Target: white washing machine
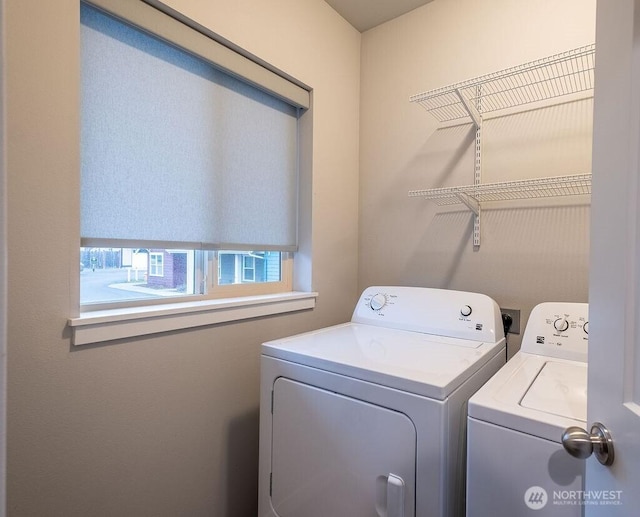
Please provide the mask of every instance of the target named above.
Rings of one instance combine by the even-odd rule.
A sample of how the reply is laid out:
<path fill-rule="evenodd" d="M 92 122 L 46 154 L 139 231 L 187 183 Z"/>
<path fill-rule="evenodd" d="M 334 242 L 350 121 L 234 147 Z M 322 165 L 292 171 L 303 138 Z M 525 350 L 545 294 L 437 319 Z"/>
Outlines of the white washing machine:
<path fill-rule="evenodd" d="M 464 514 L 464 479 L 466 408 L 468 398 L 505 363 L 505 343 L 499 308 L 493 300 L 482 294 L 413 287 L 372 287 L 365 290 L 357 304 L 351 322 L 263 344 L 261 362 L 259 517 L 440 517 Z"/>
<path fill-rule="evenodd" d="M 521 350 L 469 400 L 468 415 L 467 517 L 524 516 L 580 517 L 583 508 L 580 497 L 583 486 L 585 462 L 571 456 L 562 448 L 561 439 L 563 431 L 570 426 L 586 427 L 587 395 L 588 303 L 543 303 L 533 309 L 524 333 Z"/>

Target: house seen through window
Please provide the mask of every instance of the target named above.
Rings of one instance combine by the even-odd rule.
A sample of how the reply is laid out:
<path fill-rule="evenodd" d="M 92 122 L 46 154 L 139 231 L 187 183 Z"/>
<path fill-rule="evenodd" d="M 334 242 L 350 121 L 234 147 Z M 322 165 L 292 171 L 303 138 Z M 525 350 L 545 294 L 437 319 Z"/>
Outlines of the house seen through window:
<path fill-rule="evenodd" d="M 210 259 L 205 257 L 204 262 L 215 261 L 217 274 L 212 283 L 217 286 L 225 286 L 261 283 L 282 283 L 282 253 L 273 251 L 251 252 L 238 251 L 198 252 L 193 250 L 130 248 L 95 248 L 83 247 L 80 254 L 81 286 L 81 303 L 89 304 L 93 303 L 122 302 L 127 300 L 175 297 L 200 294 L 199 290 L 202 283 L 197 281 L 202 272 L 197 263 L 203 261 L 202 255 L 214 255 Z"/>

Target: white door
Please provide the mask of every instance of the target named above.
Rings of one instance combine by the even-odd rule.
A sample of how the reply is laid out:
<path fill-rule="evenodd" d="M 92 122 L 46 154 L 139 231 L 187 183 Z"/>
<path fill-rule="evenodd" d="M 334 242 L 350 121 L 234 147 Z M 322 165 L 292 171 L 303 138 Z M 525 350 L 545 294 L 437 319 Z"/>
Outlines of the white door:
<path fill-rule="evenodd" d="M 416 431 L 412 421 L 404 414 L 292 380 L 281 377 L 274 382 L 273 399 L 273 419 L 271 471 L 271 499 L 273 508 L 279 517 L 414 517 L 415 511 Z"/>
<path fill-rule="evenodd" d="M 603 466 L 592 456 L 587 461 L 585 496 L 585 515 L 589 517 L 637 515 L 640 504 L 638 485 L 640 472 L 640 165 L 640 0 L 599 0 L 597 5 L 596 58 L 596 78 L 594 120 L 593 181 L 591 231 L 588 415 L 589 427 L 595 421 L 603 423 L 609 430 L 614 441 L 615 459 L 612 467 Z"/>

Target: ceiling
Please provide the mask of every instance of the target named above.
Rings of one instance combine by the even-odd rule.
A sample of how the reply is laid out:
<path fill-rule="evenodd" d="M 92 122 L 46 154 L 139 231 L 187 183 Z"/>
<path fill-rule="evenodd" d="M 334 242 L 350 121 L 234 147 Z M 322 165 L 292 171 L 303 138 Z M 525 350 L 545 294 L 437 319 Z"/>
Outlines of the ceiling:
<path fill-rule="evenodd" d="M 433 0 L 324 0 L 359 31 L 362 32 L 399 16 L 428 3 Z"/>

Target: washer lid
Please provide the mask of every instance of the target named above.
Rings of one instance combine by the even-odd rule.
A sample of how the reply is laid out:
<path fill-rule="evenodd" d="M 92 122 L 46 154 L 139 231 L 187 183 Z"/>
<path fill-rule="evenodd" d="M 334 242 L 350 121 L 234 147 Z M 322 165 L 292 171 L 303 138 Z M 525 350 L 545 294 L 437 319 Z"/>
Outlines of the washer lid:
<path fill-rule="evenodd" d="M 263 354 L 331 372 L 338 373 L 377 384 L 441 400 L 445 398 L 483 365 L 504 348 L 504 340 L 494 343 L 485 343 L 455 338 L 441 337 L 415 332 L 355 323 L 348 323 L 262 344 Z"/>
<path fill-rule="evenodd" d="M 559 443 L 563 430 L 570 426 L 586 426 L 586 363 L 555 358 L 519 352 L 477 392 L 469 401 L 468 411 L 469 417 L 481 420 Z"/>
<path fill-rule="evenodd" d="M 587 363 L 559 363 L 550 361 L 545 364 L 537 377 L 521 401 L 523 407 L 545 412 L 555 415 L 586 421 L 587 413 Z"/>

